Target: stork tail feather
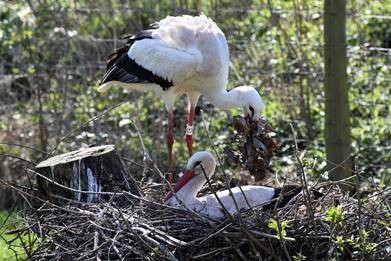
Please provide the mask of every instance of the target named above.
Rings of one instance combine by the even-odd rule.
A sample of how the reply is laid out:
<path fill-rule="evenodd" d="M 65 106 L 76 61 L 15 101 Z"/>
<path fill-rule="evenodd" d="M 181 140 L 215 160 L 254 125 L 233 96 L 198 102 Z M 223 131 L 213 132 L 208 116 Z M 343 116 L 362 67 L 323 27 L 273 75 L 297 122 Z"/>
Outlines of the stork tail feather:
<path fill-rule="evenodd" d="M 283 207 L 288 204 L 290 200 L 300 193 L 302 191 L 302 187 L 298 185 L 287 185 L 280 188 L 275 188 L 275 192 L 274 199 L 276 199 L 277 207 Z"/>
<path fill-rule="evenodd" d="M 155 30 L 152 29 L 148 30 L 141 31 L 135 34 L 129 34 L 124 36 L 123 39 L 127 41 L 127 45 L 124 46 L 115 50 L 114 52 L 109 55 L 107 61 L 106 65 L 107 69 L 111 68 L 119 59 L 125 53 L 127 53 L 132 44 L 136 41 L 144 39 L 151 39 L 152 37 L 152 32 Z"/>
<path fill-rule="evenodd" d="M 114 52 L 109 55 L 107 60 L 106 65 L 107 70 L 112 67 L 119 58 L 121 58 L 121 56 L 129 50 L 130 46 L 123 46 L 123 47 L 116 49 L 115 52 Z"/>
<path fill-rule="evenodd" d="M 264 206 L 264 209 L 274 209 L 277 204 L 277 208 L 281 208 L 284 207 L 295 197 L 303 190 L 302 186 L 298 185 L 286 185 L 280 188 L 275 188 L 275 193 L 272 202 Z M 315 200 L 323 196 L 323 194 L 315 190 L 310 190 L 310 191 L 313 195 L 313 197 Z"/>

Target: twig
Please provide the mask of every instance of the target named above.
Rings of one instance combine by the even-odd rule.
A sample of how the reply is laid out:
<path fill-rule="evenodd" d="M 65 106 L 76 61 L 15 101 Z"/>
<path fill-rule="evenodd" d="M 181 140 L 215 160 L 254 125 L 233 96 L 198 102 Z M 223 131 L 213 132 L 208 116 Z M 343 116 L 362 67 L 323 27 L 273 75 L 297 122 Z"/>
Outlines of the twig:
<path fill-rule="evenodd" d="M 361 198 L 359 182 L 360 182 L 360 176 L 358 171 L 356 171 L 356 192 L 357 196 L 358 212 L 359 228 L 362 229 L 362 209 Z M 360 239 L 361 241 L 361 236 Z"/>
<path fill-rule="evenodd" d="M 37 152 L 43 153 L 44 154 L 48 154 L 48 153 L 42 150 L 38 149 L 34 147 L 29 146 L 21 144 L 12 143 L 0 142 L 0 144 L 9 146 L 13 146 L 25 148 L 36 151 Z"/>
<path fill-rule="evenodd" d="M 303 166 L 301 160 L 299 156 L 298 147 L 295 130 L 292 124 L 290 124 L 294 140 L 294 153 L 297 163 L 297 170 L 299 174 L 300 179 L 304 189 L 305 193 L 304 192 L 306 205 L 308 210 L 312 225 L 313 225 L 316 235 L 319 236 L 319 234 L 314 215 L 311 203 L 311 198 L 306 179 Z M 318 253 L 318 243 L 319 245 L 318 237 L 316 237 L 315 240 L 315 248 L 313 256 L 315 259 Z"/>
<path fill-rule="evenodd" d="M 277 240 L 281 240 L 280 239 L 278 236 L 269 234 L 259 231 L 254 230 L 250 230 L 253 234 L 268 238 Z M 295 238 L 289 237 L 284 237 L 284 240 L 289 241 L 295 242 Z"/>
<path fill-rule="evenodd" d="M 214 189 L 211 184 L 210 180 L 205 171 L 205 170 L 201 164 L 201 169 L 206 180 L 206 182 L 208 186 L 217 200 L 221 207 L 225 215 L 231 219 L 232 222 L 233 220 L 231 215 L 222 202 Z"/>
<path fill-rule="evenodd" d="M 95 116 L 91 118 L 77 127 L 69 132 L 59 140 L 55 146 L 47 155 L 46 159 L 53 155 L 53 154 L 57 149 L 60 144 L 69 137 L 74 134 L 74 133 L 90 123 L 91 122 L 95 121 L 103 116 L 104 116 L 109 112 L 113 110 L 126 103 L 128 101 L 125 101 L 107 109 Z"/>
<path fill-rule="evenodd" d="M 15 155 L 8 154 L 2 153 L 0 153 L 0 156 L 3 156 L 17 159 L 30 164 L 34 166 L 36 166 L 36 163 L 32 161 L 30 161 L 28 160 Z"/>
<path fill-rule="evenodd" d="M 232 246 L 227 246 L 229 247 L 224 247 L 215 249 L 209 252 L 198 255 L 191 257 L 194 259 L 204 258 L 208 256 L 212 255 L 216 253 L 222 252 L 226 252 L 228 250 L 232 249 Z"/>
<path fill-rule="evenodd" d="M 236 210 L 238 214 L 239 219 L 241 220 L 240 208 L 239 208 L 236 200 L 233 195 L 232 191 L 229 185 L 228 175 L 226 174 L 221 161 L 219 154 L 218 154 L 210 135 L 209 130 L 207 127 L 203 112 L 201 109 L 201 113 L 204 126 L 205 129 L 210 143 L 215 154 L 219 163 L 219 167 L 221 168 L 224 178 L 226 187 L 229 192 L 229 194 L 231 197 L 234 203 Z M 233 217 L 228 213 L 229 214 L 228 217 L 232 220 L 230 221 L 234 222 Z"/>

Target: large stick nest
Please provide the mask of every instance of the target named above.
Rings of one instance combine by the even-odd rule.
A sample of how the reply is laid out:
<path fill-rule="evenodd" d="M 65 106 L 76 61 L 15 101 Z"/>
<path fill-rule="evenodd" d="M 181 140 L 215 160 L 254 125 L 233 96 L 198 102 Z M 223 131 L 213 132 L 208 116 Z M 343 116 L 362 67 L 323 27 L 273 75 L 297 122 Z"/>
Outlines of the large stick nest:
<path fill-rule="evenodd" d="M 331 259 L 348 260 L 386 259 L 391 256 L 391 211 L 389 189 L 368 193 L 364 197 L 361 192 L 352 197 L 342 194 L 336 182 L 323 183 L 313 189 L 323 192 L 323 196 L 315 198 L 308 187 L 299 157 L 297 158 L 298 171 L 302 184 L 302 191 L 283 208 L 277 208 L 270 204 L 262 209 L 252 209 L 219 221 L 210 219 L 189 211 L 176 209 L 160 203 L 165 190 L 159 185 L 149 186 L 149 197 L 141 198 L 128 192 L 106 193 L 102 196 L 106 201 L 92 204 L 71 201 L 66 205 L 58 206 L 14 186 L 32 207 L 29 201 L 40 202 L 40 208 L 31 208 L 26 216 L 27 225 L 12 232 L 23 243 L 24 249 L 31 260 L 93 260 L 187 260 L 191 259 L 208 260 L 309 260 Z M 234 139 L 235 148 L 229 148 L 236 159 L 257 179 L 264 179 L 267 175 L 268 167 L 276 149 L 276 142 L 270 137 L 271 129 L 265 120 L 253 126 L 241 118 L 236 118 L 235 123 L 236 133 Z M 202 189 L 202 193 L 212 193 L 214 186 Z"/>
<path fill-rule="evenodd" d="M 39 239 L 28 252 L 29 258 L 33 260 L 90 260 L 94 259 L 109 260 L 161 260 L 165 259 L 176 260 L 198 259 L 203 260 L 289 260 L 293 257 L 305 256 L 309 260 L 327 259 L 333 257 L 341 259 L 384 259 L 391 254 L 391 243 L 389 195 L 380 192 L 370 195 L 364 204 L 355 199 L 341 194 L 337 186 L 333 186 L 318 201 L 307 197 L 305 193 L 300 195 L 286 207 L 278 209 L 251 210 L 221 221 L 212 220 L 184 210 L 175 209 L 171 207 L 139 198 L 125 192 L 113 195 L 108 202 L 93 204 L 74 202 L 62 207 L 47 202 L 37 209 L 31 210 L 27 217 L 26 229 L 19 229 L 13 232 L 20 239 L 25 240 L 24 233 L 33 231 Z M 342 220 L 326 221 L 325 213 L 331 208 L 338 205 L 342 209 Z M 288 226 L 277 232 L 277 228 L 268 228 L 273 223 L 282 226 L 288 221 Z M 119 207 L 114 203 L 120 198 L 126 201 L 126 207 Z"/>

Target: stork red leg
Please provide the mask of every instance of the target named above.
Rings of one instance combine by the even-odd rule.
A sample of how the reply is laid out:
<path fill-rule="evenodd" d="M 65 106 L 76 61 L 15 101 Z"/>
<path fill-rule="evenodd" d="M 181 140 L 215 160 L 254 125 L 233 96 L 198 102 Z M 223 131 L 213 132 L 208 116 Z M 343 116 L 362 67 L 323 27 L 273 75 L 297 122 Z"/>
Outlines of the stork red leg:
<path fill-rule="evenodd" d="M 173 181 L 173 157 L 172 150 L 174 141 L 173 134 L 173 111 L 168 111 L 168 127 L 167 136 L 168 156 L 168 180 L 172 185 Z"/>
<path fill-rule="evenodd" d="M 193 134 L 193 125 L 195 113 L 195 104 L 189 103 L 189 109 L 188 120 L 186 128 L 186 141 L 189 154 L 189 156 L 192 156 L 192 152 L 193 140 L 192 136 Z"/>
<path fill-rule="evenodd" d="M 192 92 L 194 93 L 189 93 L 187 94 L 188 98 L 188 119 L 186 129 L 186 134 L 185 139 L 187 144 L 189 155 L 189 157 L 192 156 L 193 138 L 193 125 L 195 114 L 195 108 L 197 103 L 200 96 L 200 94 L 196 92 Z"/>

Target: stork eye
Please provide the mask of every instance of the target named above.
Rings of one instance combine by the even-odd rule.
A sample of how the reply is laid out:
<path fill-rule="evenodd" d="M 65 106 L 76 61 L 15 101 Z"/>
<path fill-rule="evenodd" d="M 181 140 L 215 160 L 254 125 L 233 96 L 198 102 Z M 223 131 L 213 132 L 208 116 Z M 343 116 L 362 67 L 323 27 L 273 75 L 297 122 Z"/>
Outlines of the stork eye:
<path fill-rule="evenodd" d="M 255 113 L 255 110 L 254 109 L 250 104 L 249 109 L 251 112 L 251 117 L 252 119 Z"/>
<path fill-rule="evenodd" d="M 196 161 L 193 167 L 194 170 L 197 166 L 201 165 L 201 161 L 197 161 L 197 163 Z"/>

